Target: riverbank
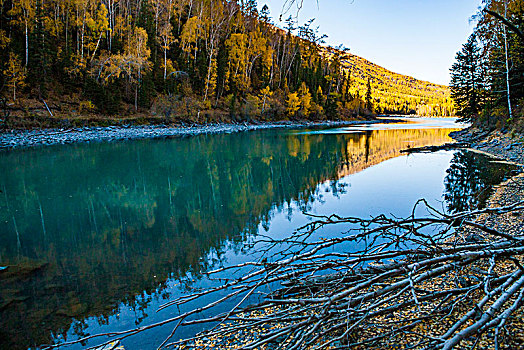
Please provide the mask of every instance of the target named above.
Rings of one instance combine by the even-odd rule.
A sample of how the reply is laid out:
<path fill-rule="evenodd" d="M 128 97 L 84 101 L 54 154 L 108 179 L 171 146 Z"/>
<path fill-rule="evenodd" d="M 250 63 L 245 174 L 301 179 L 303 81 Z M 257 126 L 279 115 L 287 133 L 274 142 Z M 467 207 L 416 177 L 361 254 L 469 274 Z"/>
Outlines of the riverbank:
<path fill-rule="evenodd" d="M 114 141 L 159 138 L 183 137 L 204 134 L 231 133 L 266 129 L 334 126 L 341 126 L 361 124 L 382 123 L 388 122 L 388 119 L 375 119 L 373 120 L 333 121 L 317 122 L 293 121 L 250 123 L 228 123 L 172 126 L 168 125 L 127 125 L 119 126 L 48 129 L 24 130 L 13 130 L 0 132 L 0 149 L 10 149 L 63 144 L 94 142 L 110 142 Z"/>
<path fill-rule="evenodd" d="M 472 149 L 482 152 L 488 153 L 502 159 L 520 164 L 524 164 L 524 135 L 516 134 L 503 133 L 497 130 L 492 132 L 483 131 L 478 129 L 467 128 L 460 131 L 453 132 L 449 135 L 458 142 L 461 142 L 470 144 Z"/>
<path fill-rule="evenodd" d="M 468 142 L 472 149 L 495 156 L 504 162 L 506 161 L 524 167 L 524 135 L 504 133 L 499 131 L 487 132 L 476 129 L 470 128 L 451 133 L 452 137 L 459 142 Z M 524 201 L 524 174 L 521 173 L 511 177 L 496 187 L 485 205 L 489 208 L 503 207 Z M 524 228 L 524 214 L 521 210 L 508 213 L 500 214 L 482 214 L 475 218 L 476 222 L 489 227 L 497 231 L 514 236 L 522 236 Z M 521 321 L 524 317 L 524 311 L 521 305 L 506 322 L 505 329 L 505 336 L 499 345 L 501 349 L 515 349 L 524 347 L 524 325 Z M 494 348 L 494 335 L 484 335 L 482 339 L 476 339 L 481 348 Z M 493 272 L 498 275 L 503 275 L 508 264 L 500 264 Z M 485 235 L 485 233 L 467 230 L 464 235 Z M 474 347 L 475 341 L 466 340 L 467 345 Z M 519 259 L 521 264 L 523 259 Z"/>

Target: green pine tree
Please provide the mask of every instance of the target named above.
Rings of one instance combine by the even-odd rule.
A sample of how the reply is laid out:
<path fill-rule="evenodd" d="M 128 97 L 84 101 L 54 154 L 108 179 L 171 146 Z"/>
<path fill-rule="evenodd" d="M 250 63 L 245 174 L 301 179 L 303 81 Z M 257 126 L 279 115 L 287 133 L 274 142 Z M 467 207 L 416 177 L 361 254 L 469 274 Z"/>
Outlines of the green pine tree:
<path fill-rule="evenodd" d="M 482 105 L 482 90 L 485 86 L 485 80 L 483 72 L 481 58 L 476 36 L 473 34 L 463 46 L 462 50 L 456 54 L 456 60 L 451 69 L 451 74 L 452 78 L 450 83 L 452 97 L 455 101 L 457 108 L 457 114 L 465 120 L 470 120 L 481 111 Z"/>
<path fill-rule="evenodd" d="M 365 105 L 367 110 L 371 113 L 373 113 L 373 106 L 372 93 L 371 80 L 372 79 L 368 78 L 367 83 L 366 99 L 366 103 Z"/>

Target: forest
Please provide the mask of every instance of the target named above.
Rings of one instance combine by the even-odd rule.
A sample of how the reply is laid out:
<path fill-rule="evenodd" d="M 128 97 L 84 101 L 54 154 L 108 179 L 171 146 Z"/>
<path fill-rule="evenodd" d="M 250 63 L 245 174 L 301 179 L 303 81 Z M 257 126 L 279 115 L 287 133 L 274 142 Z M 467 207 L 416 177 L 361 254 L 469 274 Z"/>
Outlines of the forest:
<path fill-rule="evenodd" d="M 454 107 L 448 88 L 394 73 L 350 53 L 348 49 L 324 46 L 326 35 L 322 35 L 312 19 L 301 25 L 290 15 L 281 29 L 274 25 L 267 6 L 259 7 L 255 0 L 238 3 L 234 1 L 184 0 L 0 0 L 0 93 L 3 97 L 3 127 L 23 127 L 28 125 L 51 126 L 53 120 L 63 127 L 69 123 L 85 125 L 96 116 L 109 123 L 124 116 L 137 116 L 136 121 L 179 122 L 203 123 L 228 121 L 243 122 L 253 120 L 311 120 L 359 118 L 379 114 L 453 115 Z"/>
<path fill-rule="evenodd" d="M 479 126 L 494 129 L 512 129 L 522 132 L 524 128 L 521 118 L 524 114 L 524 33 L 524 1 L 520 0 L 500 1 L 484 0 L 481 11 L 475 16 L 478 23 L 474 31 L 456 57 L 456 61 L 451 70 L 452 78 L 450 86 L 457 109 L 457 114 Z"/>

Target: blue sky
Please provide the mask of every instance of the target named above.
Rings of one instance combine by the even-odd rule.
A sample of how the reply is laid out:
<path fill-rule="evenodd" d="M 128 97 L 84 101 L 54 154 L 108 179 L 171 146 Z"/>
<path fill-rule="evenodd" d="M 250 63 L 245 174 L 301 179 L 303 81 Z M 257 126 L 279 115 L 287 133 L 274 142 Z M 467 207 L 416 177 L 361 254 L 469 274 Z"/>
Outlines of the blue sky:
<path fill-rule="evenodd" d="M 300 24 L 311 18 L 316 18 L 315 22 L 320 28 L 320 32 L 328 35 L 327 44 L 335 46 L 342 44 L 349 48 L 351 52 L 393 71 L 436 83 L 449 84 L 449 70 L 454 60 L 455 55 L 472 31 L 474 26 L 469 20 L 479 7 L 481 0 L 317 0 L 304 0 L 298 15 Z M 258 0 L 259 9 L 265 4 L 269 6 L 274 23 L 283 26 L 279 19 L 285 0 Z M 283 20 L 292 15 L 297 15 L 297 8 L 295 6 L 282 16 Z"/>

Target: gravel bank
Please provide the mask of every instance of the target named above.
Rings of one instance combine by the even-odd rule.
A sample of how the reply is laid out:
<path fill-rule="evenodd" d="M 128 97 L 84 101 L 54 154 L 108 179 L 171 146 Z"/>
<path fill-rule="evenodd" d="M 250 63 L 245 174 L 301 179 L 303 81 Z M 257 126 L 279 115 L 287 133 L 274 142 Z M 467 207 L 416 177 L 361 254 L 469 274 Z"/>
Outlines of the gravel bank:
<path fill-rule="evenodd" d="M 477 130 L 465 129 L 449 135 L 460 142 L 468 142 L 473 149 L 489 153 L 502 159 L 524 167 L 524 135 L 509 135 L 496 131 L 488 133 Z M 510 178 L 496 187 L 494 192 L 486 203 L 487 207 L 501 207 L 524 201 L 524 172 Z M 524 212 L 516 212 L 499 215 L 482 215 L 476 218 L 476 222 L 502 232 L 512 235 L 522 235 L 524 228 Z M 505 328 L 506 336 L 499 349 L 520 349 L 524 348 L 524 309 L 520 306 L 507 321 Z M 494 348 L 493 337 L 486 337 L 480 343 L 480 348 Z M 503 273 L 495 269 L 495 273 Z M 483 235 L 479 231 L 475 234 Z"/>
<path fill-rule="evenodd" d="M 384 122 L 384 120 L 374 120 L 372 121 L 351 121 L 311 123 L 307 122 L 283 122 L 252 124 L 215 124 L 184 126 L 178 126 L 174 127 L 162 125 L 132 126 L 128 125 L 122 126 L 92 127 L 65 129 L 16 130 L 4 132 L 0 132 L 0 149 L 28 148 L 28 147 L 85 142 L 107 142 L 121 140 L 128 140 L 152 138 L 166 138 L 197 135 L 202 134 L 231 133 L 253 130 L 284 128 L 324 126 L 338 126 Z"/>
<path fill-rule="evenodd" d="M 524 164 L 524 135 L 518 135 L 513 137 L 510 135 L 502 133 L 499 131 L 494 131 L 490 133 L 474 129 L 468 128 L 463 130 L 450 133 L 450 136 L 459 142 L 469 143 L 473 149 L 480 151 L 489 153 L 497 157 L 520 164 Z"/>

